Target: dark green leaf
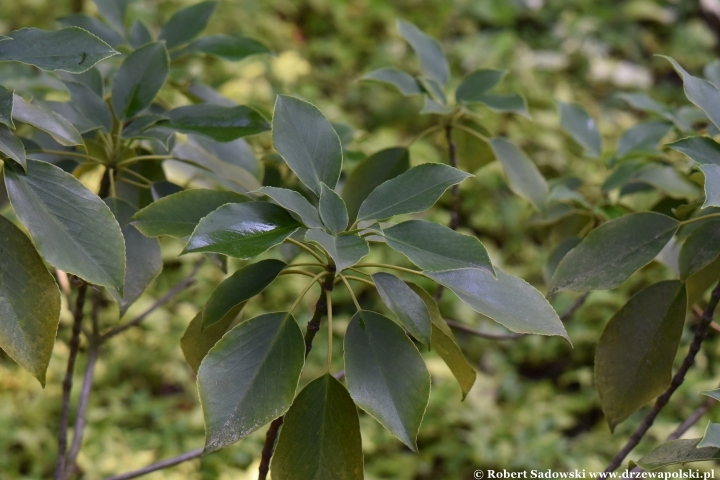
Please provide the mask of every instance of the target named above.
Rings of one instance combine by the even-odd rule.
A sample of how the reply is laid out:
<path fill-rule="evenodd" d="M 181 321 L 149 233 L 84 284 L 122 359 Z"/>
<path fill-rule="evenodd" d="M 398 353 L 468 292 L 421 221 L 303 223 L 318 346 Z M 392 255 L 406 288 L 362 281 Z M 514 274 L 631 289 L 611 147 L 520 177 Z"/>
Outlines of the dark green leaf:
<path fill-rule="evenodd" d="M 85 84 L 77 82 L 67 81 L 64 83 L 70 94 L 73 106 L 76 109 L 84 116 L 94 123 L 95 126 L 103 128 L 106 133 L 112 131 L 113 122 L 112 113 L 102 97 Z"/>
<path fill-rule="evenodd" d="M 561 118 L 561 125 L 573 138 L 577 142 L 584 147 L 587 152 L 591 156 L 595 158 L 600 156 L 602 149 L 602 140 L 594 120 L 590 117 L 584 109 L 577 105 L 562 102 L 558 102 Z"/>
<path fill-rule="evenodd" d="M 482 103 L 492 110 L 500 112 L 509 112 L 521 114 L 530 119 L 526 102 L 524 98 L 518 94 L 508 94 L 504 95 L 496 94 L 482 94 L 477 100 L 477 102 Z"/>
<path fill-rule="evenodd" d="M 219 184 L 228 189 L 243 193 L 255 190 L 261 187 L 259 180 L 252 173 L 241 167 L 221 160 L 214 155 L 203 149 L 189 144 L 183 144 L 174 149 L 172 153 L 177 159 L 200 167 L 204 170 L 201 174 L 209 177 Z"/>
<path fill-rule="evenodd" d="M 123 138 L 142 138 L 143 132 L 159 122 L 168 119 L 165 116 L 151 113 L 137 115 L 132 121 L 125 124 L 122 131 Z"/>
<path fill-rule="evenodd" d="M 132 118 L 138 113 L 150 106 L 155 97 L 164 84 L 168 76 L 169 68 L 169 60 L 165 44 L 161 42 L 146 45 L 131 53 L 123 62 L 115 76 L 112 91 L 112 100 L 115 113 L 120 119 Z M 168 118 L 170 115 L 174 110 L 168 113 Z"/>
<path fill-rule="evenodd" d="M 85 71 L 101 61 L 118 53 L 106 43 L 94 35 L 78 27 L 68 27 L 55 31 L 46 31 L 34 28 L 25 28 L 10 33 L 11 41 L 0 42 L 0 61 L 17 61 L 33 65 L 41 69 L 50 71 L 61 70 L 73 73 L 80 73 Z"/>
<path fill-rule="evenodd" d="M 170 120 L 164 125 L 169 128 L 180 132 L 201 134 L 220 142 L 228 142 L 238 138 L 261 133 L 270 130 L 270 124 L 264 119 L 260 113 L 250 107 L 244 106 L 235 106 L 231 107 L 211 104 L 200 104 L 175 108 L 165 114 Z"/>
<path fill-rule="evenodd" d="M 219 322 L 236 306 L 261 293 L 277 276 L 285 267 L 285 263 L 278 260 L 268 259 L 246 266 L 242 268 L 226 279 L 214 290 L 204 307 L 203 312 L 202 331 Z"/>
<path fill-rule="evenodd" d="M 72 127 L 76 129 L 78 133 L 83 134 L 101 128 L 82 114 L 69 102 L 65 102 L 43 101 L 35 100 L 35 103 L 31 106 L 43 108 L 46 111 L 53 112 L 69 122 Z"/>
<path fill-rule="evenodd" d="M 443 51 L 439 43 L 434 39 L 427 35 L 411 23 L 402 20 L 398 20 L 398 28 L 400 33 L 411 46 L 419 58 L 424 73 L 439 83 L 444 86 L 449 79 L 449 68 L 447 60 Z"/>
<path fill-rule="evenodd" d="M 611 289 L 617 287 L 630 277 L 634 272 L 652 261 L 672 237 L 679 226 L 677 221 L 667 216 L 652 212 L 641 212 L 626 215 L 602 225 L 594 230 L 576 247 L 563 258 L 556 270 L 552 280 L 551 291 L 567 290 L 582 291 Z"/>
<path fill-rule="evenodd" d="M 344 342 L 346 380 L 351 397 L 357 405 L 375 418 L 412 450 L 417 451 L 416 439 L 429 398 L 430 388 L 430 377 L 424 362 L 417 349 L 399 326 L 386 317 L 370 311 L 364 311 L 356 313 L 348 327 Z"/>
<path fill-rule="evenodd" d="M 658 144 L 668 133 L 672 128 L 672 123 L 657 120 L 639 123 L 623 134 L 618 143 L 616 153 L 619 158 L 623 158 L 631 155 L 658 154 Z"/>
<path fill-rule="evenodd" d="M 92 67 L 84 72 L 76 74 L 72 74 L 64 72 L 60 72 L 59 75 L 63 80 L 81 83 L 88 87 L 96 94 L 101 97 L 104 97 L 104 78 L 97 67 Z"/>
<path fill-rule="evenodd" d="M 452 110 L 452 108 L 439 103 L 428 96 L 424 96 L 424 103 L 422 108 L 419 114 L 431 114 L 444 115 L 449 114 Z"/>
<path fill-rule="evenodd" d="M 363 221 L 384 219 L 401 214 L 421 212 L 431 207 L 450 186 L 457 184 L 472 175 L 442 164 L 424 164 L 413 168 L 383 183 L 374 189 L 363 202 L 360 207 L 357 220 Z"/>
<path fill-rule="evenodd" d="M 291 314 L 283 312 L 262 315 L 241 323 L 223 336 L 202 361 L 198 371 L 198 388 L 205 418 L 206 432 L 205 453 L 215 451 L 236 442 L 287 411 L 293 400 L 304 361 L 305 347 L 302 332 Z"/>
<path fill-rule="evenodd" d="M 699 168 L 703 173 L 705 177 L 705 183 L 704 187 L 705 193 L 705 200 L 701 208 L 712 207 L 720 207 L 720 165 L 709 165 L 701 165 Z"/>
<path fill-rule="evenodd" d="M 492 138 L 490 142 L 491 147 L 497 159 L 502 165 L 506 175 L 510 189 L 517 195 L 529 201 L 539 210 L 543 209 L 549 189 L 546 181 L 534 163 L 516 146 L 504 138 Z"/>
<path fill-rule="evenodd" d="M 690 101 L 703 110 L 714 124 L 720 128 L 720 91 L 711 83 L 703 79 L 691 75 L 686 71 L 673 59 L 664 55 L 663 57 L 670 61 L 674 68 L 683 79 L 685 95 Z"/>
<path fill-rule="evenodd" d="M 595 380 L 604 414 L 612 430 L 638 409 L 660 394 L 670 385 L 673 361 L 677 352 L 683 327 L 687 305 L 686 289 L 682 283 L 674 280 L 656 283 L 635 294 L 613 317 L 604 330 L 597 346 L 595 357 Z"/>
<path fill-rule="evenodd" d="M 653 470 L 665 466 L 677 464 L 683 464 L 701 461 L 714 460 L 720 459 L 720 449 L 716 448 L 698 448 L 701 439 L 681 439 L 677 440 L 673 440 L 661 445 L 637 461 L 638 466 L 647 470 Z"/>
<path fill-rule="evenodd" d="M 83 145 L 83 139 L 73 125 L 63 117 L 55 113 L 33 104 L 28 103 L 20 96 L 14 94 L 13 111 L 13 118 L 18 121 L 29 124 L 49 134 L 59 143 L 64 146 Z"/>
<path fill-rule="evenodd" d="M 381 272 L 371 275 L 377 290 L 385 305 L 394 313 L 409 332 L 420 342 L 429 347 L 431 340 L 431 318 L 427 307 L 420 296 L 413 291 L 407 284 L 397 277 L 391 274 Z"/>
<path fill-rule="evenodd" d="M 335 191 L 331 189 L 325 184 L 321 182 L 321 191 L 318 210 L 323 223 L 331 234 L 335 235 L 345 230 L 348 225 L 348 213 L 343 200 Z"/>
<path fill-rule="evenodd" d="M 553 276 L 556 270 L 558 265 L 568 252 L 577 246 L 581 241 L 581 239 L 577 237 L 571 237 L 562 241 L 553 251 L 548 258 L 545 270 L 545 277 L 547 282 L 549 283 Z"/>
<path fill-rule="evenodd" d="M 59 19 L 57 22 L 66 27 L 79 27 L 91 33 L 112 47 L 115 48 L 125 43 L 125 39 L 115 30 L 99 20 L 95 18 L 80 14 L 72 14 Z"/>
<path fill-rule="evenodd" d="M 425 105 L 427 106 L 429 100 L 433 100 L 434 106 L 430 106 L 431 109 L 444 108 L 447 103 L 447 99 L 442 85 L 432 78 L 424 76 L 419 76 L 417 79 L 420 84 L 427 95 L 425 99 Z"/>
<path fill-rule="evenodd" d="M 358 415 L 352 399 L 343 385 L 330 375 L 326 374 L 307 385 L 297 396 L 286 416 L 275 453 L 272 459 L 271 470 L 276 478 L 290 480 L 363 480 L 363 456 Z"/>
<path fill-rule="evenodd" d="M 679 173 L 677 169 L 671 166 L 655 163 L 647 164 L 636 173 L 632 180 L 635 182 L 641 182 L 652 186 L 674 198 L 682 198 L 695 199 L 698 195 L 699 191 L 695 184 L 687 180 L 685 175 Z"/>
<path fill-rule="evenodd" d="M 685 280 L 690 276 L 699 271 L 714 261 L 720 253 L 720 222 L 716 221 L 704 223 L 692 231 L 681 248 L 679 256 L 679 267 L 681 280 Z"/>
<path fill-rule="evenodd" d="M 329 188 L 335 188 L 341 172 L 343 155 L 339 137 L 323 114 L 313 105 L 293 97 L 278 95 L 273 118 L 273 142 L 275 147 L 303 183 L 320 197 L 321 183 L 325 183 Z"/>
<path fill-rule="evenodd" d="M 307 231 L 305 238 L 307 241 L 314 242 L 324 248 L 334 261 L 338 272 L 339 272 L 358 263 L 362 258 L 369 254 L 369 245 L 365 239 L 356 234 L 343 234 L 336 236 L 329 235 L 321 230 L 313 229 Z"/>
<path fill-rule="evenodd" d="M 13 91 L 9 90 L 0 84 L 0 123 L 14 129 L 15 127 L 12 119 L 13 103 Z"/>
<path fill-rule="evenodd" d="M 120 32 L 124 32 L 125 19 L 128 6 L 132 0 L 93 0 L 100 14 Z"/>
<path fill-rule="evenodd" d="M 6 155 L 20 165 L 25 170 L 27 169 L 26 162 L 26 155 L 24 147 L 20 139 L 16 137 L 10 129 L 4 124 L 0 124 L 0 152 Z"/>
<path fill-rule="evenodd" d="M 384 229 L 384 236 L 389 246 L 408 257 L 412 262 L 422 269 L 430 271 L 438 271 L 462 268 L 483 268 L 494 274 L 494 270 L 486 250 L 482 243 L 477 238 L 458 233 L 438 223 L 420 220 L 412 220 Z"/>
<path fill-rule="evenodd" d="M 507 274 L 496 268 L 497 279 L 487 270 L 465 268 L 440 272 L 426 272 L 426 275 L 453 291 L 460 299 L 474 310 L 500 323 L 513 332 L 561 336 L 570 341 L 564 327 L 557 314 L 540 292 L 520 278 Z"/>
<path fill-rule="evenodd" d="M 363 76 L 362 80 L 374 81 L 391 85 L 398 89 L 403 95 L 407 96 L 418 95 L 422 93 L 422 89 L 417 80 L 407 73 L 391 67 L 386 67 L 371 72 Z"/>
<path fill-rule="evenodd" d="M 200 34 L 205 28 L 217 5 L 217 1 L 204 1 L 178 10 L 162 28 L 159 36 L 159 40 L 165 40 L 168 49 L 173 49 L 183 44 L 188 43 Z"/>
<path fill-rule="evenodd" d="M 720 389 L 716 389 L 714 390 L 702 391 L 698 393 L 700 393 L 715 399 L 716 400 L 720 401 Z"/>
<path fill-rule="evenodd" d="M 466 76 L 458 87 L 455 94 L 456 102 L 471 103 L 482 101 L 482 95 L 486 93 L 497 85 L 505 75 L 504 71 L 481 69 L 473 72 Z"/>
<path fill-rule="evenodd" d="M 228 142 L 219 142 L 203 136 L 197 136 L 193 135 L 189 139 L 191 143 L 200 147 L 223 161 L 240 167 L 246 170 L 260 180 L 263 174 L 263 168 L 261 163 L 257 158 L 252 148 L 245 139 L 241 138 Z"/>
<path fill-rule="evenodd" d="M 219 34 L 215 35 L 205 36 L 197 40 L 178 53 L 181 54 L 185 53 L 200 52 L 231 61 L 239 61 L 251 56 L 261 54 L 271 54 L 272 52 L 268 47 L 254 39 L 249 37 L 239 37 Z"/>
<path fill-rule="evenodd" d="M 48 271 L 34 246 L 21 230 L 0 214 L 0 347 L 23 368 L 36 377 L 44 388 L 46 372 L 51 356 L 58 326 L 61 305 L 60 293 L 53 277 Z"/>
<path fill-rule="evenodd" d="M 250 259 L 281 243 L 301 226 L 287 211 L 276 205 L 264 202 L 250 202 L 241 204 L 231 204 L 222 206 L 201 220 L 192 235 L 183 253 L 200 252 L 212 252 L 222 254 L 241 259 Z"/>
<path fill-rule="evenodd" d="M 130 42 L 133 48 L 137 49 L 153 41 L 153 38 L 151 33 L 147 27 L 143 22 L 139 20 L 135 20 L 130 28 L 129 37 Z"/>
<path fill-rule="evenodd" d="M 341 195 L 346 205 L 351 223 L 355 221 L 361 204 L 374 189 L 386 181 L 396 177 L 406 171 L 410 166 L 409 151 L 402 147 L 395 147 L 379 151 L 362 161 L 352 172 L 344 183 Z"/>
<path fill-rule="evenodd" d="M 241 303 L 233 308 L 218 322 L 202 331 L 202 311 L 197 314 L 191 321 L 179 343 L 186 361 L 193 370 L 197 372 L 202 361 L 210 350 L 222 337 L 227 331 L 246 303 Z"/>
<path fill-rule="evenodd" d="M 702 439 L 696 448 L 699 449 L 707 448 L 709 447 L 720 448 L 720 423 L 715 423 L 709 422 L 704 435 Z"/>
<path fill-rule="evenodd" d="M 27 175 L 10 164 L 5 165 L 5 183 L 11 203 L 18 217 L 28 230 L 40 254 L 53 266 L 76 275 L 90 283 L 122 290 L 125 274 L 125 246 L 121 230 L 107 205 L 97 196 L 71 175 L 56 166 L 44 162 L 27 159 Z"/>
<path fill-rule="evenodd" d="M 323 228 L 324 226 L 317 210 L 308 200 L 299 193 L 295 191 L 287 189 L 274 187 L 263 187 L 257 191 L 268 196 L 285 209 L 297 214 L 304 225 L 309 228 Z"/>
<path fill-rule="evenodd" d="M 687 137 L 665 145 L 666 146 L 684 154 L 699 164 L 711 164 L 720 165 L 720 145 L 711 138 L 699 136 L 697 137 Z"/>

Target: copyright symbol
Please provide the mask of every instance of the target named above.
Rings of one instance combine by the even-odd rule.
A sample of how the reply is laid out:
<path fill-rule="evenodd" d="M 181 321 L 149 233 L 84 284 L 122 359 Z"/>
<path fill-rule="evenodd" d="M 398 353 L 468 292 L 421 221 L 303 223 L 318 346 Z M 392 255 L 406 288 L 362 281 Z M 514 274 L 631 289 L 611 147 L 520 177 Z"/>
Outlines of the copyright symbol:
<path fill-rule="evenodd" d="M 475 470 L 473 476 L 476 479 L 483 479 L 484 475 L 483 471 L 481 470 Z"/>

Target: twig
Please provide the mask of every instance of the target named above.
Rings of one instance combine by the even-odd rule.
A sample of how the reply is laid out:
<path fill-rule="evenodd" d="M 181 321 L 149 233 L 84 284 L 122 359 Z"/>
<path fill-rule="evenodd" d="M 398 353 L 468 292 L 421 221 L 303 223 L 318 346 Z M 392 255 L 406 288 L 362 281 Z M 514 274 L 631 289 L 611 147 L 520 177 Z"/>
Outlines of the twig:
<path fill-rule="evenodd" d="M 202 259 L 196 262 L 191 273 L 182 280 L 172 289 L 162 297 L 156 301 L 153 305 L 135 318 L 121 325 L 116 327 L 101 335 L 99 339 L 99 343 L 103 343 L 112 337 L 130 328 L 139 324 L 149 315 L 158 308 L 164 305 L 194 283 L 194 277 L 205 259 Z"/>
<path fill-rule="evenodd" d="M 70 349 L 66 372 L 63 384 L 62 407 L 61 406 L 60 424 L 58 436 L 58 454 L 54 476 L 54 480 L 62 480 L 65 469 L 65 456 L 67 448 L 67 437 L 69 421 L 70 401 L 75 363 L 79 347 L 84 307 L 88 285 L 87 283 L 83 283 L 78 289 L 75 306 L 71 340 L 69 344 Z"/>
<path fill-rule="evenodd" d="M 199 448 L 185 453 L 175 457 L 151 464 L 141 469 L 105 478 L 104 480 L 127 480 L 135 478 L 163 469 L 170 467 L 201 456 L 203 452 L 203 448 Z"/>
<path fill-rule="evenodd" d="M 689 348 L 689 350 L 680 367 L 673 377 L 670 386 L 657 398 L 653 407 L 643 420 L 639 426 L 629 439 L 625 445 L 613 459 L 605 470 L 607 473 L 612 472 L 617 469 L 625 458 L 643 438 L 664 406 L 668 403 L 670 398 L 677 389 L 683 382 L 687 372 L 693 364 L 696 356 L 707 333 L 708 327 L 712 321 L 714 313 L 720 299 L 720 281 L 712 292 L 710 301 L 702 315 Z"/>
<path fill-rule="evenodd" d="M 585 302 L 591 292 L 587 292 L 582 295 L 576 299 L 576 300 L 566 312 L 559 317 L 562 322 L 569 320 L 572 316 Z"/>

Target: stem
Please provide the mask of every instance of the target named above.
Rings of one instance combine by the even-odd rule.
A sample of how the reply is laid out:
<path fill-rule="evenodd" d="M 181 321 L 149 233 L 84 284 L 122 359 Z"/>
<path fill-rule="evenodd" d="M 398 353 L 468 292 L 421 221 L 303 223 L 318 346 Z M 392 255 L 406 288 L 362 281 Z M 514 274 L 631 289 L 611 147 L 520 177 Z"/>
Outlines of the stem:
<path fill-rule="evenodd" d="M 287 314 L 291 314 L 298 305 L 302 299 L 308 292 L 313 285 L 314 285 L 317 280 L 329 274 L 329 272 L 325 271 L 313 276 L 313 278 L 306 286 L 301 292 L 292 305 L 289 310 Z M 321 286 L 322 288 L 322 283 Z"/>
<path fill-rule="evenodd" d="M 325 269 L 326 265 L 322 263 L 296 263 L 294 264 L 289 264 L 285 267 L 287 268 L 298 267 L 321 267 Z"/>
<path fill-rule="evenodd" d="M 370 267 L 381 268 L 392 269 L 421 276 L 426 276 L 423 272 L 410 269 L 382 263 L 363 263 L 361 264 L 356 264 L 356 267 Z"/>
<path fill-rule="evenodd" d="M 332 302 L 331 295 L 330 291 L 325 290 L 325 294 L 328 307 L 327 315 L 328 323 L 328 344 L 327 365 L 327 369 L 328 373 L 330 372 L 332 357 L 332 353 L 333 347 L 332 342 L 333 338 L 332 327 Z"/>
<path fill-rule="evenodd" d="M 269 471 L 270 461 L 273 454 L 276 439 L 280 428 L 285 420 L 283 415 L 272 422 L 267 432 L 266 437 L 261 456 L 261 461 L 258 474 L 258 480 L 266 480 Z"/>
<path fill-rule="evenodd" d="M 576 299 L 576 300 L 566 312 L 559 317 L 562 322 L 569 320 L 572 316 L 585 302 L 591 292 L 587 292 L 582 295 Z"/>
<path fill-rule="evenodd" d="M 489 142 L 489 139 L 483 135 L 476 131 L 462 124 L 458 123 L 454 124 L 454 128 L 455 127 L 466 132 L 487 143 Z"/>
<path fill-rule="evenodd" d="M 375 284 L 371 281 L 358 277 L 348 275 L 348 276 L 344 277 L 350 280 L 352 280 L 363 283 L 370 286 L 375 287 Z M 337 282 L 339 280 L 336 280 L 336 284 Z"/>
<path fill-rule="evenodd" d="M 309 253 L 314 257 L 322 264 L 325 260 L 321 257 L 313 250 L 309 247 L 300 242 L 297 241 L 291 238 L 287 238 L 284 240 L 295 245 L 303 249 Z"/>
<path fill-rule="evenodd" d="M 121 161 L 117 163 L 117 167 L 127 165 L 141 161 L 148 160 L 161 160 L 172 159 L 176 157 L 172 155 L 144 155 L 142 156 L 137 156 L 128 158 Z"/>
<path fill-rule="evenodd" d="M 434 125 L 424 130 L 419 134 L 408 144 L 408 148 L 412 146 L 412 145 L 426 136 L 432 133 L 441 129 L 442 127 L 439 125 Z"/>
<path fill-rule="evenodd" d="M 67 435 L 69 420 L 70 400 L 75 362 L 78 353 L 84 308 L 88 283 L 83 283 L 78 289 L 74 313 L 74 318 L 71 339 L 69 345 L 70 349 L 66 373 L 63 383 L 63 390 L 59 432 L 58 437 L 58 454 L 54 476 L 54 480 L 62 480 L 65 469 L 65 456 L 67 448 Z"/>
<path fill-rule="evenodd" d="M 457 230 L 459 223 L 459 184 L 452 185 L 451 193 L 452 199 L 451 214 L 451 218 L 449 226 L 452 230 Z M 448 154 L 449 162 L 452 167 L 457 168 L 458 163 L 456 151 L 456 145 L 452 136 L 452 131 L 453 125 L 449 124 L 445 126 L 445 134 L 448 146 Z"/>
<path fill-rule="evenodd" d="M 700 221 L 706 220 L 712 218 L 716 218 L 720 217 L 720 213 L 713 213 L 715 214 L 710 214 L 698 217 L 693 218 L 680 222 L 679 221 L 680 226 L 684 226 L 693 223 Z"/>
<path fill-rule="evenodd" d="M 696 356 L 707 333 L 708 327 L 712 321 L 714 313 L 720 299 L 720 281 L 712 292 L 710 300 L 696 328 L 695 333 L 687 354 L 683 361 L 681 366 L 672 379 L 670 386 L 657 398 L 653 407 L 621 450 L 612 460 L 605 471 L 609 473 L 617 469 L 625 458 L 642 439 L 653 423 L 655 419 L 668 402 L 672 395 L 683 382 L 687 372 L 693 364 Z"/>
<path fill-rule="evenodd" d="M 198 448 L 200 449 L 193 450 L 172 458 L 157 462 L 137 470 L 105 478 L 104 480 L 127 480 L 139 477 L 159 470 L 164 469 L 201 456 L 203 452 L 203 448 Z"/>
<path fill-rule="evenodd" d="M 301 270 L 291 269 L 287 269 L 280 272 L 279 275 L 283 275 L 296 274 L 302 275 L 315 278 L 314 277 L 316 276 L 314 274 Z"/>
<path fill-rule="evenodd" d="M 704 416 L 718 401 L 713 398 L 707 398 L 695 411 L 674 430 L 672 434 L 667 437 L 666 441 L 669 441 L 679 439 L 684 434 Z"/>
<path fill-rule="evenodd" d="M 113 198 L 117 197 L 116 192 L 116 188 L 114 175 L 114 171 L 113 169 L 109 169 L 108 178 L 110 187 L 110 193 Z"/>
<path fill-rule="evenodd" d="M 357 310 L 357 311 L 361 311 L 362 310 L 356 297 L 347 279 L 343 274 L 339 274 L 340 279 L 343 281 L 354 303 Z"/>

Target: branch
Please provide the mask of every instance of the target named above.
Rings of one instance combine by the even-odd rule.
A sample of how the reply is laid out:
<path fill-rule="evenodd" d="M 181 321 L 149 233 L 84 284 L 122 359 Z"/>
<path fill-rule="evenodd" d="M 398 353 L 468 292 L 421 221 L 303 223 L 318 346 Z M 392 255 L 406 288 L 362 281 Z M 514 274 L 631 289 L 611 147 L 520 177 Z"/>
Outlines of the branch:
<path fill-rule="evenodd" d="M 141 469 L 105 478 L 104 480 L 127 480 L 135 478 L 163 469 L 170 467 L 201 456 L 203 452 L 203 448 L 199 448 L 185 453 L 175 457 L 151 464 Z"/>
<path fill-rule="evenodd" d="M 572 316 L 585 302 L 591 292 L 587 292 L 582 295 L 576 299 L 576 300 L 566 312 L 559 317 L 562 322 L 569 320 Z"/>
<path fill-rule="evenodd" d="M 177 285 L 145 311 L 134 319 L 129 321 L 122 325 L 116 327 L 101 335 L 99 339 L 99 343 L 103 343 L 114 336 L 130 328 L 139 324 L 149 315 L 158 308 L 166 304 L 176 296 L 194 283 L 194 277 L 204 261 L 204 258 L 195 263 L 194 267 L 190 274 L 180 281 Z"/>
<path fill-rule="evenodd" d="M 67 435 L 69 420 L 70 400 L 72 388 L 74 368 L 78 353 L 84 308 L 88 283 L 83 283 L 78 290 L 73 317 L 74 317 L 71 337 L 69 345 L 70 349 L 66 373 L 63 383 L 63 390 L 59 432 L 58 435 L 58 454 L 54 476 L 54 480 L 62 480 L 65 469 L 65 456 L 67 448 Z"/>
<path fill-rule="evenodd" d="M 683 382 L 686 374 L 691 367 L 705 337 L 709 326 L 712 321 L 714 312 L 720 300 L 720 281 L 712 292 L 710 300 L 695 331 L 694 337 L 690 345 L 689 350 L 680 367 L 673 377 L 670 386 L 657 398 L 652 410 L 648 413 L 622 449 L 612 460 L 604 472 L 610 473 L 617 469 L 625 458 L 642 439 L 652 425 L 655 419 L 668 402 L 672 395 Z"/>
<path fill-rule="evenodd" d="M 451 214 L 451 220 L 449 226 L 452 230 L 456 230 L 459 225 L 459 184 L 454 184 L 451 190 L 452 199 Z M 448 145 L 448 152 L 449 162 L 452 167 L 457 168 L 458 162 L 456 152 L 456 145 L 453 139 L 452 134 L 453 124 L 449 124 L 445 126 L 445 134 Z"/>

